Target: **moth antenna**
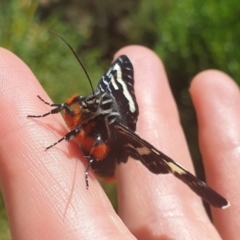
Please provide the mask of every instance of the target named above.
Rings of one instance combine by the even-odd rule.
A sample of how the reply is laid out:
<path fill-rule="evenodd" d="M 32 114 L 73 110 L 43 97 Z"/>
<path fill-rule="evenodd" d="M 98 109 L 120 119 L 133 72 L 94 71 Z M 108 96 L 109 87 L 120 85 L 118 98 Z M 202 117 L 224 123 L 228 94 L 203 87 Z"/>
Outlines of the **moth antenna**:
<path fill-rule="evenodd" d="M 92 91 L 93 95 L 95 95 L 94 89 L 90 78 L 86 70 L 86 69 L 75 51 L 67 41 L 61 36 L 57 33 L 51 29 L 49 29 L 49 30 L 63 41 L 69 48 L 74 55 L 77 60 L 82 68 L 90 84 Z"/>

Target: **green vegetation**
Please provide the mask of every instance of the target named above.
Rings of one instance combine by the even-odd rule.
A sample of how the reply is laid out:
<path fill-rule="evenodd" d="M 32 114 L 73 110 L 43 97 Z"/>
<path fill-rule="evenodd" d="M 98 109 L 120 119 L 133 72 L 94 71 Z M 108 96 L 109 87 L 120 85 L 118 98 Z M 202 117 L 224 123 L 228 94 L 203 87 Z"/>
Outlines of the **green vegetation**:
<path fill-rule="evenodd" d="M 128 44 L 142 44 L 156 51 L 164 61 L 174 95 L 179 107 L 183 125 L 188 141 L 191 142 L 190 149 L 194 159 L 200 159 L 197 143 L 196 123 L 195 114 L 187 90 L 192 77 L 200 71 L 205 69 L 214 68 L 224 71 L 234 78 L 240 84 L 240 61 L 239 42 L 240 37 L 239 6 L 237 0 L 227 1 L 216 1 L 212 0 L 203 2 L 188 0 L 162 1 L 154 0 L 150 2 L 142 0 L 135 1 L 123 0 L 118 2 L 105 0 L 99 1 L 72 0 L 71 2 L 65 1 L 56 1 L 44 0 L 41 5 L 38 0 L 3 0 L 0 4 L 0 45 L 12 51 L 22 59 L 32 70 L 48 93 L 55 102 L 60 102 L 75 93 L 88 94 L 91 90 L 89 84 L 83 72 L 67 47 L 53 34 L 48 29 L 52 29 L 59 33 L 73 46 L 84 63 L 95 86 L 104 71 L 110 63 L 113 53 L 121 47 Z M 0 222 L 0 239 L 10 239 L 7 226 L 6 215 L 3 207 L 3 203 L 1 199 Z M 114 186 L 108 187 L 104 185 L 116 208 L 116 199 Z"/>

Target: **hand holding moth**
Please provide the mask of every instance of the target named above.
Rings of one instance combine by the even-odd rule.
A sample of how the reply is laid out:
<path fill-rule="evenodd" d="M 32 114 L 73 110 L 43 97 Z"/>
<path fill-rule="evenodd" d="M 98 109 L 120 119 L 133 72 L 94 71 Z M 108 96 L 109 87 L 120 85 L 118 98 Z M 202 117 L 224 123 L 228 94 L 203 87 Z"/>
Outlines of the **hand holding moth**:
<path fill-rule="evenodd" d="M 182 183 L 170 175 L 154 175 L 136 161 L 131 161 L 117 168 L 117 178 L 119 189 L 119 214 L 123 222 L 117 217 L 94 177 L 90 172 L 90 189 L 86 192 L 85 184 L 82 177 L 86 167 L 83 157 L 75 145 L 64 142 L 47 152 L 41 151 L 47 146 L 66 133 L 66 128 L 60 116 L 55 115 L 40 121 L 34 121 L 26 119 L 26 115 L 33 112 L 42 113 L 46 112 L 47 106 L 31 96 L 39 94 L 45 100 L 49 101 L 39 84 L 24 64 L 8 52 L 1 50 L 1 79 L 2 112 L 1 123 L 4 127 L 1 131 L 2 142 L 0 147 L 1 155 L 1 183 L 10 218 L 10 222 L 13 237 L 27 239 L 26 235 L 32 238 L 48 238 L 69 236 L 73 239 L 91 239 L 91 235 L 101 238 L 134 239 L 129 230 L 139 239 L 151 239 L 162 236 L 181 239 L 191 236 L 195 239 L 220 239 L 217 230 L 225 238 L 234 239 L 234 232 L 230 229 L 237 229 L 234 212 L 239 208 L 235 195 L 238 189 L 239 178 L 238 169 L 238 156 L 234 146 L 239 137 L 239 116 L 237 111 L 240 101 L 238 89 L 228 77 L 218 72 L 206 72 L 196 77 L 190 88 L 196 108 L 200 130 L 200 140 L 203 157 L 206 164 L 207 178 L 211 186 L 225 196 L 231 201 L 232 206 L 225 210 L 213 209 L 213 218 L 216 229 L 211 224 L 202 207 L 201 200 Z M 130 47 L 122 50 L 118 55 L 125 54 L 130 57 L 136 70 L 135 81 L 135 89 L 141 113 L 137 133 L 167 154 L 176 159 L 191 172 L 193 171 L 189 160 L 189 156 L 177 115 L 175 104 L 171 95 L 162 66 L 156 56 L 148 50 L 138 47 Z M 143 97 L 148 86 L 148 97 Z M 67 205 L 67 211 L 64 219 L 63 213 Z M 10 147 L 15 151 L 9 151 Z M 71 190 L 74 183 L 72 195 Z"/>

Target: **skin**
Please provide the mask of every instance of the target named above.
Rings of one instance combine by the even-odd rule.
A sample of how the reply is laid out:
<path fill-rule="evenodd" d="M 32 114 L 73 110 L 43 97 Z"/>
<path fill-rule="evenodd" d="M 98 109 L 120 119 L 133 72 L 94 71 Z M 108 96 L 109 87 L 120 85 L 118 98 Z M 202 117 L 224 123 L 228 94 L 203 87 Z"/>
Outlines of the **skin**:
<path fill-rule="evenodd" d="M 200 73 L 191 82 L 190 91 L 197 115 L 199 126 L 199 142 L 206 172 L 207 183 L 231 202 L 231 207 L 224 210 L 212 208 L 213 224 L 209 220 L 202 205 L 201 199 L 192 192 L 187 186 L 171 175 L 154 175 L 138 162 L 131 160 L 117 167 L 116 175 L 118 186 L 119 217 L 115 212 L 92 172 L 89 173 L 90 189 L 86 190 L 84 178 L 86 163 L 78 146 L 74 143 L 63 142 L 48 151 L 44 151 L 45 147 L 56 141 L 68 131 L 60 114 L 54 115 L 39 119 L 26 119 L 27 114 L 42 114 L 50 109 L 36 98 L 38 94 L 47 101 L 51 101 L 27 66 L 18 58 L 7 50 L 0 49 L 0 101 L 1 107 L 0 130 L 0 182 L 7 209 L 12 237 L 14 239 L 139 239 L 162 240 L 185 239 L 238 239 L 240 223 L 240 202 L 238 198 L 240 177 L 239 171 L 240 167 L 240 99 L 239 88 L 230 77 L 219 71 L 211 70 Z M 135 72 L 135 89 L 140 111 L 137 133 L 193 173 L 193 167 L 180 123 L 177 110 L 162 63 L 152 51 L 138 46 L 131 46 L 121 49 L 114 57 L 125 54 L 132 60 Z"/>

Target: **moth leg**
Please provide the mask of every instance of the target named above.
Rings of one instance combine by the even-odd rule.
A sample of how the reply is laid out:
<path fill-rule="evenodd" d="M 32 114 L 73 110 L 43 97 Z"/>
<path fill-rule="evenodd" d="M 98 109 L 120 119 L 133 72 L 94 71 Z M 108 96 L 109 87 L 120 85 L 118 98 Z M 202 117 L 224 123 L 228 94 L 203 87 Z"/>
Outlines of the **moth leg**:
<path fill-rule="evenodd" d="M 52 104 L 48 102 L 47 102 L 38 95 L 36 96 L 45 104 L 51 107 L 55 107 L 53 109 L 46 113 L 41 115 L 29 115 L 26 117 L 33 118 L 40 118 L 45 117 L 51 114 L 55 114 L 60 112 L 64 109 L 67 113 L 72 114 L 73 114 L 73 111 L 67 103 L 56 104 Z"/>
<path fill-rule="evenodd" d="M 89 187 L 89 183 L 88 178 L 89 170 L 93 161 L 95 160 L 89 156 L 85 156 L 85 158 L 89 160 L 88 163 L 88 164 L 85 171 L 85 177 L 86 189 L 90 188 Z"/>
<path fill-rule="evenodd" d="M 78 126 L 78 127 L 72 130 L 65 135 L 60 139 L 51 145 L 47 147 L 46 146 L 46 150 L 50 149 L 51 148 L 59 143 L 64 140 L 69 141 L 78 135 L 81 131 L 83 129 L 81 125 Z"/>
<path fill-rule="evenodd" d="M 99 134 L 95 136 L 95 141 L 92 146 L 90 151 L 90 155 L 89 156 L 85 156 L 86 159 L 88 159 L 88 164 L 85 171 L 85 177 L 86 187 L 88 190 L 89 186 L 89 183 L 88 178 L 89 170 L 91 166 L 91 164 L 95 161 L 99 161 L 103 160 L 106 156 L 108 152 L 108 149 L 100 134 Z"/>

